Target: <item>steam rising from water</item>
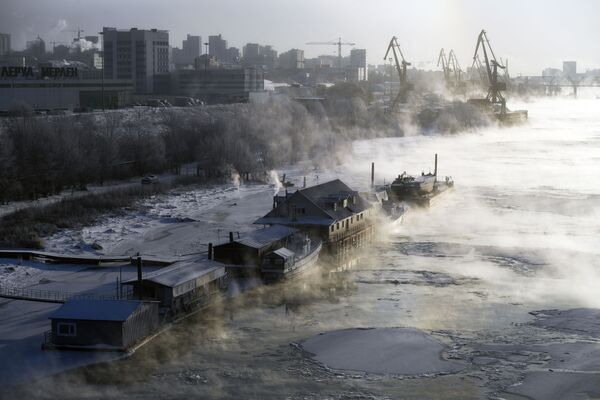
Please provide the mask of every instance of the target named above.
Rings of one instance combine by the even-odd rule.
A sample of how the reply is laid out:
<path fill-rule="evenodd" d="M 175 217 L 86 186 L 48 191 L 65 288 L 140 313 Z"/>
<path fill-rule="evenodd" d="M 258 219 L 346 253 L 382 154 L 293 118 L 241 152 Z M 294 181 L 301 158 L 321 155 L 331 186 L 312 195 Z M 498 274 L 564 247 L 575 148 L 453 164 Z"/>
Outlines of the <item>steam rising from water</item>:
<path fill-rule="evenodd" d="M 364 187 L 368 185 L 370 161 L 376 161 L 376 182 L 388 181 L 403 170 L 416 174 L 433 168 L 433 153 L 439 153 L 439 176 L 452 175 L 456 182 L 456 191 L 430 211 L 412 214 L 397 232 L 415 242 L 451 243 L 456 246 L 465 246 L 463 254 L 447 267 L 449 272 L 474 276 L 495 286 L 498 295 L 513 297 L 518 301 L 526 301 L 600 307 L 600 299 L 593 289 L 600 286 L 600 271 L 598 241 L 600 214 L 600 167 L 598 153 L 600 142 L 600 119 L 597 113 L 600 102 L 593 98 L 583 99 L 550 99 L 528 104 L 511 104 L 514 109 L 529 109 L 530 123 L 509 129 L 487 128 L 480 131 L 451 137 L 421 136 L 398 139 L 379 139 L 354 143 L 355 158 L 343 167 L 352 183 Z M 491 256 L 499 249 L 503 249 L 504 266 Z M 509 269 L 510 260 L 525 258 L 525 265 L 513 264 Z M 522 276 L 526 268 L 534 277 Z"/>

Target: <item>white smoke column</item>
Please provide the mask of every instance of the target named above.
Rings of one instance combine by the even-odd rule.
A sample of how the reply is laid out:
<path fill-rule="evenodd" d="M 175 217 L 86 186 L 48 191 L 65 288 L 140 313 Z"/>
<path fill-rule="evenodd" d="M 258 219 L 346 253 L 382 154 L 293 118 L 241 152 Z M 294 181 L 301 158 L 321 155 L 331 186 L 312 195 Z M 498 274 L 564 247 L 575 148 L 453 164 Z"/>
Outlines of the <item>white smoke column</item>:
<path fill-rule="evenodd" d="M 283 185 L 279 179 L 278 173 L 274 170 L 270 170 L 269 173 L 269 182 L 267 183 L 274 185 L 274 194 L 276 195 L 283 187 Z"/>
<path fill-rule="evenodd" d="M 80 38 L 80 39 L 73 42 L 71 47 L 74 49 L 78 49 L 82 51 L 92 50 L 97 48 L 96 44 L 83 38 Z"/>

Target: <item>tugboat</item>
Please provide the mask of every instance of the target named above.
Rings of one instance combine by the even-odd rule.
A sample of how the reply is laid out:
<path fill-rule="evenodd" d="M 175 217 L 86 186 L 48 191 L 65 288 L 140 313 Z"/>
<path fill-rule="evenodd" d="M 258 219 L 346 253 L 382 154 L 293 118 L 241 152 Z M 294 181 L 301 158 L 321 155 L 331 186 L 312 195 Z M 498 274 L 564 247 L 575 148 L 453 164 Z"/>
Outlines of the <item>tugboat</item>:
<path fill-rule="evenodd" d="M 267 254 L 262 258 L 260 267 L 261 277 L 266 283 L 270 283 L 294 277 L 309 270 L 316 265 L 322 245 L 321 240 L 312 241 L 307 235 L 300 241 L 293 241 L 287 247 L 282 247 Z"/>
<path fill-rule="evenodd" d="M 444 192 L 448 191 L 454 187 L 454 183 L 451 177 L 445 177 L 444 181 L 438 181 L 437 176 L 437 163 L 438 161 L 437 154 L 435 154 L 435 164 L 433 173 L 423 173 L 419 176 L 413 176 L 409 175 L 404 172 L 397 177 L 387 188 L 390 199 L 394 202 L 399 203 L 404 202 L 410 205 L 416 205 L 422 207 L 428 207 L 432 205 L 435 198 Z"/>

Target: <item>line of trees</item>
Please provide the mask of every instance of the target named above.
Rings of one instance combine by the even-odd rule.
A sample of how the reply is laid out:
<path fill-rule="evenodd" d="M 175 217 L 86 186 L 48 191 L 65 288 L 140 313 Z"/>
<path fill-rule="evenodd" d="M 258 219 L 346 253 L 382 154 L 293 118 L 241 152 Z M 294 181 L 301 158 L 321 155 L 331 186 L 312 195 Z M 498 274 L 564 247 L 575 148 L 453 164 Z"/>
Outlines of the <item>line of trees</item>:
<path fill-rule="evenodd" d="M 142 108 L 95 114 L 59 116 L 37 116 L 24 111 L 17 117 L 4 119 L 0 132 L 0 202 L 19 199 L 32 199 L 57 193 L 68 188 L 85 188 L 86 184 L 172 170 L 177 171 L 182 164 L 198 162 L 199 171 L 207 177 L 217 177 L 235 169 L 244 178 L 256 177 L 268 170 L 284 163 L 292 163 L 307 157 L 316 161 L 334 156 L 339 140 L 327 120 L 311 116 L 303 106 L 291 101 L 279 101 L 263 105 L 239 104 L 179 109 L 152 109 Z"/>
<path fill-rule="evenodd" d="M 386 114 L 381 107 L 367 107 L 369 95 L 365 88 L 344 82 L 326 90 L 323 103 L 304 105 L 289 99 L 279 98 L 264 104 L 237 104 L 190 108 L 156 109 L 138 108 L 101 113 L 58 116 L 38 116 L 22 108 L 16 117 L 0 120 L 0 203 L 12 200 L 29 199 L 55 194 L 69 188 L 84 188 L 88 184 L 170 170 L 177 173 L 183 164 L 197 163 L 199 173 L 208 179 L 229 176 L 233 170 L 244 179 L 261 178 L 268 170 L 309 158 L 317 165 L 328 166 L 338 163 L 340 154 L 347 154 L 352 139 L 402 135 L 407 125 L 440 131 L 456 131 L 482 123 L 468 105 L 453 103 L 441 110 L 438 97 L 430 102 L 436 105 L 431 112 L 419 101 L 408 117 Z"/>

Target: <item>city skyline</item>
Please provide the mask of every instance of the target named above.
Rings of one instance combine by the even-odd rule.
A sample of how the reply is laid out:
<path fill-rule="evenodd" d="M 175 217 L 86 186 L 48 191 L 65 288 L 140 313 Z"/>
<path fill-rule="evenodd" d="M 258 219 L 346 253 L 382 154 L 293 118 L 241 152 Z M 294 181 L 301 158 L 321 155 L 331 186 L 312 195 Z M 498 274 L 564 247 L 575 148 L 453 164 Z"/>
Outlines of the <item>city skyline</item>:
<path fill-rule="evenodd" d="M 190 2 L 181 0 L 166 4 L 156 1 L 132 1 L 125 4 L 111 0 L 96 4 L 64 0 L 47 4 L 34 1 L 8 1 L 0 18 L 2 32 L 11 34 L 12 47 L 18 50 L 39 34 L 46 42 L 67 42 L 77 35 L 73 31 L 81 27 L 86 35 L 96 35 L 105 26 L 127 29 L 131 27 L 164 29 L 169 31 L 169 39 L 171 47 L 180 47 L 187 34 L 203 36 L 222 34 L 231 46 L 241 49 L 247 43 L 271 45 L 280 53 L 293 48 L 304 49 L 306 58 L 337 54 L 336 46 L 306 46 L 307 42 L 336 40 L 339 36 L 345 41 L 355 42 L 356 46 L 344 46 L 343 56 L 349 56 L 351 48 L 365 48 L 369 64 L 382 64 L 384 52 L 390 37 L 397 35 L 407 59 L 417 68 L 435 69 L 439 48 L 454 49 L 464 68 L 469 66 L 478 32 L 483 28 L 487 30 L 498 57 L 510 60 L 511 74 L 539 75 L 545 67 L 560 68 L 564 60 L 577 60 L 579 71 L 600 67 L 600 44 L 590 39 L 600 32 L 593 18 L 600 10 L 600 4 L 587 0 L 576 1 L 576 6 L 564 7 L 560 2 L 533 0 L 525 3 L 512 0 L 499 4 L 481 4 L 473 0 L 458 0 L 450 1 L 432 0 L 417 4 L 397 4 L 387 0 L 379 2 L 377 7 L 367 7 L 357 1 L 319 3 L 312 0 L 297 4 L 264 0 L 248 4 L 231 0 Z M 556 25 L 570 23 L 569 29 L 556 30 Z M 207 9 L 212 13 L 206 18 Z"/>

